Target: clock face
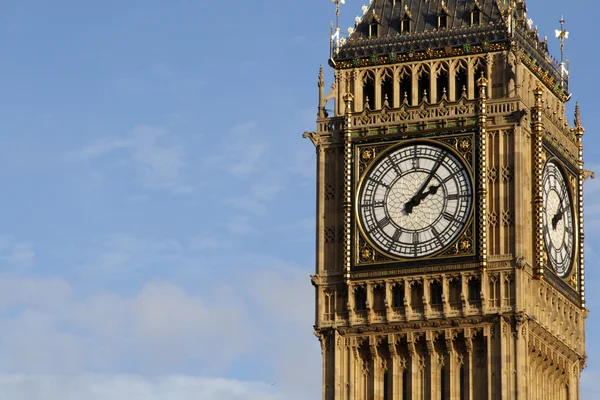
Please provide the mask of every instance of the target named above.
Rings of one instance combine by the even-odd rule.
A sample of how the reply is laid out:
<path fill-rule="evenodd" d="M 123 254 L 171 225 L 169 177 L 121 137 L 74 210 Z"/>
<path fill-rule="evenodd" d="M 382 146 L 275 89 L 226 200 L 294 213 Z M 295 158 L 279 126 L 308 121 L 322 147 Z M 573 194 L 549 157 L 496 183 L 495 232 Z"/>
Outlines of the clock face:
<path fill-rule="evenodd" d="M 563 174 L 558 166 L 553 160 L 546 164 L 542 177 L 543 199 L 543 214 L 544 240 L 550 264 L 558 276 L 565 277 L 568 273 L 573 260 L 574 238 L 574 223 L 570 195 Z"/>
<path fill-rule="evenodd" d="M 407 258 L 423 257 L 434 253 L 449 245 L 459 234 L 469 218 L 472 200 L 472 189 L 468 171 L 460 161 L 448 149 L 428 144 L 412 144 L 399 147 L 379 159 L 365 175 L 358 193 L 357 216 L 364 231 L 373 245 L 389 255 Z"/>

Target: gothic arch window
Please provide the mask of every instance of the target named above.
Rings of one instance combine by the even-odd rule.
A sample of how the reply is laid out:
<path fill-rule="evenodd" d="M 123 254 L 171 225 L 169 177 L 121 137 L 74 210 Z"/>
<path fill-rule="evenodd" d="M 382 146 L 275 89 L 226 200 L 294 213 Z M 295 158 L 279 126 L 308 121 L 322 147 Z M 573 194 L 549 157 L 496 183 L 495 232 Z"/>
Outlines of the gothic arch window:
<path fill-rule="evenodd" d="M 382 71 L 381 76 L 381 104 L 383 105 L 387 103 L 389 107 L 393 106 L 394 95 L 394 91 L 393 70 L 387 68 Z"/>
<path fill-rule="evenodd" d="M 481 25 L 481 18 L 482 16 L 481 7 L 478 1 L 475 1 L 475 3 L 471 11 L 471 26 L 477 26 Z"/>
<path fill-rule="evenodd" d="M 504 302 L 504 306 L 510 306 L 514 305 L 514 285 L 512 281 L 512 277 L 509 275 L 504 277 L 504 297 L 505 295 Z"/>
<path fill-rule="evenodd" d="M 373 109 L 374 105 L 375 95 L 375 78 L 374 71 L 369 70 L 364 73 L 363 80 L 363 103 L 365 108 Z"/>
<path fill-rule="evenodd" d="M 329 321 L 333 320 L 334 310 L 334 300 L 335 296 L 333 293 L 329 292 L 325 292 L 325 320 Z"/>
<path fill-rule="evenodd" d="M 354 292 L 355 302 L 355 310 L 358 311 L 363 311 L 367 309 L 367 296 L 366 289 L 363 287 L 357 287 Z"/>
<path fill-rule="evenodd" d="M 379 36 L 379 23 L 375 21 L 373 21 L 369 26 L 369 37 L 374 38 L 380 37 Z"/>
<path fill-rule="evenodd" d="M 383 287 L 381 286 L 377 286 L 373 288 L 373 309 L 379 311 L 384 310 L 385 308 L 385 291 Z"/>
<path fill-rule="evenodd" d="M 408 9 L 408 5 L 405 5 L 404 11 L 401 17 L 400 32 L 403 34 L 409 34 L 411 31 L 411 27 L 412 17 L 410 12 Z"/>
<path fill-rule="evenodd" d="M 388 399 L 390 395 L 389 386 L 389 371 L 385 370 L 383 373 L 383 399 Z"/>
<path fill-rule="evenodd" d="M 442 0 L 441 7 L 441 8 L 438 14 L 438 30 L 445 30 L 449 28 L 449 22 L 450 18 L 448 9 L 446 6 L 445 2 Z"/>
<path fill-rule="evenodd" d="M 425 102 L 429 102 L 430 100 L 428 92 L 430 87 L 430 67 L 426 64 L 422 64 L 419 66 L 417 87 L 418 93 L 418 99 L 417 103 Z"/>
<path fill-rule="evenodd" d="M 422 312 L 422 308 L 423 304 L 422 300 L 423 296 L 423 287 L 421 282 L 413 282 L 411 285 L 411 308 L 416 312 Z"/>
<path fill-rule="evenodd" d="M 498 279 L 496 276 L 490 276 L 489 283 L 489 291 L 490 303 L 491 307 L 498 308 L 500 305 L 499 289 L 500 290 Z"/>
<path fill-rule="evenodd" d="M 447 100 L 448 96 L 449 84 L 449 71 L 448 64 L 444 62 L 440 62 L 438 65 L 437 70 L 436 84 L 437 88 L 437 100 L 438 102 L 443 99 Z"/>
<path fill-rule="evenodd" d="M 447 400 L 446 393 L 446 371 L 444 367 L 442 367 L 440 371 L 440 400 Z"/>
<path fill-rule="evenodd" d="M 400 94 L 402 98 L 402 103 L 410 104 L 412 97 L 412 70 L 408 67 L 402 67 L 399 73 L 398 77 L 400 84 Z"/>
<path fill-rule="evenodd" d="M 405 368 L 402 373 L 402 400 L 406 400 L 409 398 L 408 395 L 408 383 L 409 377 L 408 372 Z"/>
<path fill-rule="evenodd" d="M 476 302 L 481 301 L 481 280 L 478 278 L 472 278 L 468 283 L 468 297 L 470 302 Z"/>
<path fill-rule="evenodd" d="M 483 57 L 478 57 L 473 64 L 474 79 L 475 87 L 477 87 L 477 81 L 482 77 L 486 77 L 486 66 L 485 61 Z M 478 97 L 478 94 L 476 94 L 475 97 Z"/>
<path fill-rule="evenodd" d="M 441 305 L 442 303 L 443 291 L 441 283 L 438 281 L 433 281 L 430 285 L 430 304 L 433 305 Z"/>
<path fill-rule="evenodd" d="M 454 77 L 455 81 L 455 94 L 454 92 L 455 99 L 460 99 L 464 93 L 466 97 L 468 81 L 467 70 L 467 64 L 465 60 L 461 60 L 456 64 Z"/>
<path fill-rule="evenodd" d="M 465 369 L 463 365 L 460 366 L 459 375 L 459 398 L 460 400 L 464 400 L 465 398 Z"/>
<path fill-rule="evenodd" d="M 404 306 L 404 296 L 405 298 L 404 289 L 404 285 L 402 284 L 397 284 L 393 287 L 392 292 L 392 307 L 395 308 L 399 308 Z"/>
<path fill-rule="evenodd" d="M 479 7 L 475 6 L 471 12 L 471 26 L 477 26 L 481 25 L 481 12 L 479 9 Z"/>
<path fill-rule="evenodd" d="M 454 311 L 460 310 L 461 302 L 461 282 L 459 278 L 454 278 L 449 281 L 449 297 L 450 309 Z"/>

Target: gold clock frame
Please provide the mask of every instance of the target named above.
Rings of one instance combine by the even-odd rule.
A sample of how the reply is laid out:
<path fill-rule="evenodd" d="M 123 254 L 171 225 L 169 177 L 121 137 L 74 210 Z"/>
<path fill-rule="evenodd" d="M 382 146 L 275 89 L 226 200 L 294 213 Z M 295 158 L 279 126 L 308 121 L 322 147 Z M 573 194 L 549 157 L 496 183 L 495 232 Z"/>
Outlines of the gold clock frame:
<path fill-rule="evenodd" d="M 545 269 L 553 274 L 556 278 L 565 282 L 575 290 L 578 291 L 577 285 L 573 285 L 575 276 L 575 282 L 579 273 L 577 266 L 577 262 L 580 250 L 579 223 L 579 214 L 580 206 L 579 201 L 574 194 L 578 191 L 578 182 L 577 175 L 565 160 L 554 152 L 552 148 L 548 143 L 544 143 L 544 149 L 542 154 L 543 160 L 542 175 L 550 161 L 555 164 L 559 170 L 565 182 L 570 200 L 570 206 L 572 214 L 573 224 L 573 249 L 570 264 L 565 275 L 561 277 L 556 272 L 548 259 Z M 542 234 L 542 240 L 544 240 L 544 250 L 547 255 L 547 246 Z"/>
<path fill-rule="evenodd" d="M 478 203 L 477 186 L 476 131 L 472 131 L 465 133 L 432 137 L 416 137 L 376 143 L 356 143 L 354 147 L 353 172 L 354 176 L 352 224 L 353 228 L 353 267 L 372 267 L 394 263 L 400 263 L 408 265 L 419 263 L 429 260 L 444 261 L 449 261 L 477 256 L 477 207 Z M 358 215 L 359 203 L 359 193 L 367 173 L 375 166 L 380 159 L 398 147 L 410 145 L 411 144 L 429 144 L 444 148 L 456 157 L 466 170 L 470 180 L 472 196 L 468 219 L 455 239 L 438 251 L 422 257 L 400 257 L 386 253 L 373 244 L 362 226 Z"/>

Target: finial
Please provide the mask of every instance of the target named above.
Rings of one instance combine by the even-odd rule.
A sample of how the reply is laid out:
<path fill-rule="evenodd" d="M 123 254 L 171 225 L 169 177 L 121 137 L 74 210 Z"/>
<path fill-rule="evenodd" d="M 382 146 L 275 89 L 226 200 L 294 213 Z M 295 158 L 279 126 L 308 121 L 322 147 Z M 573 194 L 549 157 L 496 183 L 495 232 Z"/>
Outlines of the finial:
<path fill-rule="evenodd" d="M 389 105 L 388 96 L 389 95 L 385 94 L 384 99 L 383 107 L 385 107 L 389 108 Z"/>
<path fill-rule="evenodd" d="M 566 67 L 564 60 L 564 44 L 565 40 L 569 38 L 569 32 L 564 29 L 564 25 L 565 21 L 562 15 L 559 21 L 561 26 L 560 30 L 555 30 L 555 35 L 560 41 L 561 60 L 560 64 L 561 68 L 561 75 L 563 82 L 560 83 L 564 86 L 565 81 L 568 81 L 568 61 Z"/>
<path fill-rule="evenodd" d="M 345 0 L 331 0 L 336 6 L 336 16 L 335 31 L 333 27 L 333 22 L 330 27 L 331 34 L 330 39 L 331 50 L 331 54 L 339 52 L 340 42 L 340 30 L 339 26 L 340 8 L 340 4 L 345 4 Z"/>
<path fill-rule="evenodd" d="M 580 110 L 579 105 L 580 104 L 576 103 L 575 110 L 575 122 L 574 120 L 575 126 L 573 130 L 573 131 L 575 135 L 578 140 L 578 144 L 581 148 L 582 144 L 582 140 L 581 140 L 585 132 L 585 130 L 581 125 Z"/>
<path fill-rule="evenodd" d="M 323 87 L 325 85 L 325 81 L 324 70 L 322 63 L 320 66 L 319 75 L 319 80 L 318 85 L 319 87 Z"/>

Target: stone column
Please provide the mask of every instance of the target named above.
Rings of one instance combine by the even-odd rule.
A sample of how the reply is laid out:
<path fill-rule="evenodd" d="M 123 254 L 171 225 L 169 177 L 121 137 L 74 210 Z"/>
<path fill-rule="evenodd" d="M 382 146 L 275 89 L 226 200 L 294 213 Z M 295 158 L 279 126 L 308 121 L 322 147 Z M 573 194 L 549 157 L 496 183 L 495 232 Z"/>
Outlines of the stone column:
<path fill-rule="evenodd" d="M 464 375 L 465 400 L 481 400 L 479 399 L 474 399 L 473 394 L 473 386 L 475 382 L 473 380 L 473 350 L 472 333 L 470 328 L 464 328 L 465 347 L 466 355 L 465 353 L 464 363 L 465 377 Z"/>
<path fill-rule="evenodd" d="M 456 399 L 460 399 L 460 386 L 457 385 L 459 377 L 459 371 L 457 367 L 456 353 L 453 342 L 455 334 L 451 329 L 445 329 L 445 340 L 447 356 L 446 369 L 446 375 L 449 379 L 446 379 L 447 384 L 447 388 L 441 388 L 446 391 L 444 398 L 449 400 Z"/>
<path fill-rule="evenodd" d="M 406 400 L 420 400 L 417 396 L 417 389 L 416 384 L 419 371 L 419 366 L 418 355 L 415 348 L 414 337 L 412 333 L 407 333 L 407 343 L 409 356 L 408 369 L 408 381 L 407 385 L 408 397 Z"/>
<path fill-rule="evenodd" d="M 392 290 L 392 286 L 393 282 L 387 281 L 385 281 L 385 298 L 384 302 L 386 313 L 385 312 L 386 318 L 386 322 L 390 322 L 393 318 L 393 311 L 392 307 L 393 303 Z"/>
<path fill-rule="evenodd" d="M 387 339 L 388 347 L 389 359 L 387 367 L 388 379 L 388 398 L 384 398 L 383 400 L 397 399 L 399 395 L 399 382 L 401 382 L 401 378 L 399 375 L 399 357 L 397 349 L 396 340 L 395 334 L 389 334 Z"/>
<path fill-rule="evenodd" d="M 382 105 L 381 95 L 382 89 L 382 85 L 381 74 L 384 70 L 380 68 L 375 71 L 374 94 L 375 97 L 374 102 L 372 99 L 372 104 L 374 105 L 374 109 L 378 110 L 381 109 Z"/>
<path fill-rule="evenodd" d="M 437 63 L 432 62 L 430 65 L 430 77 L 429 100 L 431 104 L 435 103 L 440 100 L 438 99 L 437 98 L 437 73 L 439 66 Z"/>
<path fill-rule="evenodd" d="M 418 87 L 418 76 L 419 68 L 417 64 L 413 64 L 412 67 L 412 72 L 411 76 L 412 80 L 412 98 L 410 101 L 410 105 L 417 105 L 419 104 L 421 99 L 419 98 Z"/>
<path fill-rule="evenodd" d="M 402 96 L 400 92 L 400 81 L 399 74 L 400 70 L 399 66 L 394 68 L 393 77 L 393 99 L 388 99 L 391 103 L 393 108 L 397 108 L 400 107 Z"/>
<path fill-rule="evenodd" d="M 475 60 L 475 59 L 469 57 L 468 61 L 467 62 L 467 98 L 470 99 L 474 99 L 475 97 L 475 82 L 477 78 L 474 76 L 475 72 L 474 73 L 475 69 L 473 64 Z"/>
<path fill-rule="evenodd" d="M 363 75 L 360 71 L 355 69 L 353 72 L 354 82 L 354 112 L 362 112 L 364 107 L 363 96 L 363 86 L 362 75 Z"/>
<path fill-rule="evenodd" d="M 454 61 L 450 61 L 449 64 L 449 73 L 448 92 L 449 90 L 448 97 L 449 101 L 456 101 L 456 65 L 457 61 L 456 60 Z"/>

